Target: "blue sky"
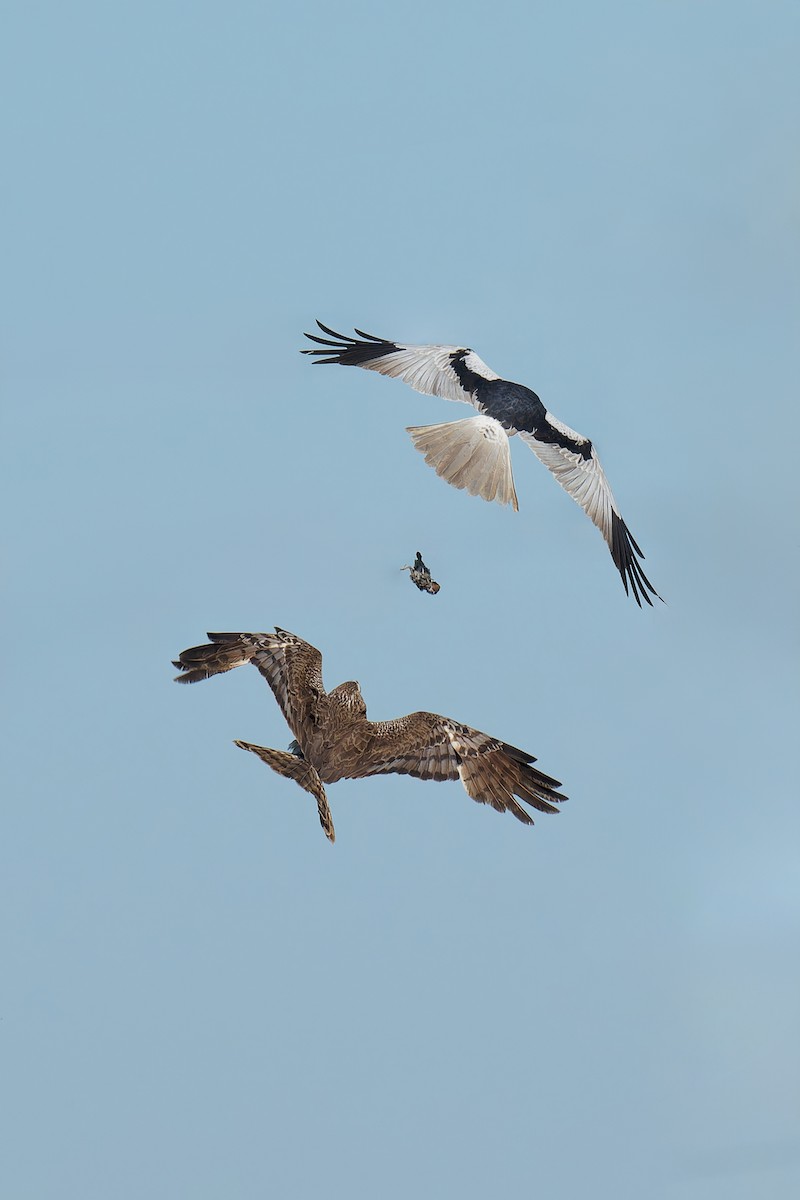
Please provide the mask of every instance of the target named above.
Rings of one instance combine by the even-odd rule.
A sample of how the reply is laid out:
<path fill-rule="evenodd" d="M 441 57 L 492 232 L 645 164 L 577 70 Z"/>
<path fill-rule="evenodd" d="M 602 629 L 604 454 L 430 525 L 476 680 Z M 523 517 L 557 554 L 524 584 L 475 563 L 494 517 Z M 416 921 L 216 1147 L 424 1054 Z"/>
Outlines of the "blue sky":
<path fill-rule="evenodd" d="M 795 474 L 800 177 L 797 161 L 799 14 L 792 3 L 428 4 L 181 4 L 14 5 L 0 49 L 4 157 L 2 423 L 5 798 L 0 854 L 3 1193 L 21 1200 L 168 1197 L 532 1195 L 703 1200 L 796 1196 L 800 1177 L 799 816 L 796 797 L 798 536 Z M 459 787 L 392 777 L 330 787 L 338 843 L 325 842 L 310 798 L 231 745 L 234 737 L 283 748 L 291 737 L 263 680 L 245 670 L 188 690 L 173 686 L 170 659 L 210 629 L 268 629 L 279 623 L 322 649 L 327 686 L 356 677 L 376 720 L 421 708 L 445 713 L 531 750 L 572 797 L 560 815 L 527 828 L 470 802 Z M 469 344 L 500 374 L 532 386 L 559 418 L 593 439 L 664 606 L 641 612 L 625 596 L 602 539 L 524 446 L 513 445 L 519 515 L 448 488 L 423 464 L 403 428 L 469 414 L 366 372 L 313 367 L 297 353 L 314 318 L 407 341 Z M 420 548 L 443 587 L 436 599 L 416 593 L 399 569 Z"/>

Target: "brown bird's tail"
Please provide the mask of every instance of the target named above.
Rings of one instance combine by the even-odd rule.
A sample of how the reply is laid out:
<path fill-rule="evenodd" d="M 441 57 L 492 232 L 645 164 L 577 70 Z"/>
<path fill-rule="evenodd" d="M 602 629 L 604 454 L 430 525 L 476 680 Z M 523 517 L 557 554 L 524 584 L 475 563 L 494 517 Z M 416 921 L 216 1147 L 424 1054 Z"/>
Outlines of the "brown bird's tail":
<path fill-rule="evenodd" d="M 332 843 L 335 842 L 335 832 L 331 813 L 323 784 L 316 770 L 302 756 L 290 752 L 277 750 L 248 743 L 237 739 L 234 743 L 240 748 L 254 753 L 276 772 L 293 780 L 316 799 L 320 823 L 326 835 Z"/>
<path fill-rule="evenodd" d="M 176 682 L 191 683 L 206 679 L 248 663 L 259 648 L 244 641 L 253 635 L 237 633 L 210 633 L 206 635 L 211 639 L 211 643 L 190 648 L 182 652 L 172 664 L 182 672 L 174 678 Z"/>
<path fill-rule="evenodd" d="M 407 428 L 416 448 L 423 454 L 427 463 L 452 486 L 463 489 L 486 500 L 510 505 L 518 511 L 518 503 L 514 485 L 508 436 L 498 422 L 483 416 L 478 416 L 429 426 Z"/>

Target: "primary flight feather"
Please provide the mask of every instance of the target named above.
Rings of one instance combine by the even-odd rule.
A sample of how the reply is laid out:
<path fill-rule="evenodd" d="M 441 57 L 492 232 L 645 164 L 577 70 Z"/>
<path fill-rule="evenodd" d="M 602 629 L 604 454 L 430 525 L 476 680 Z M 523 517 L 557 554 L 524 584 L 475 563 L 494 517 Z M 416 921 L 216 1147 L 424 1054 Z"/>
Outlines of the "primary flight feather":
<path fill-rule="evenodd" d="M 369 722 L 358 682 L 348 681 L 327 692 L 323 686 L 321 652 L 297 636 L 277 627 L 275 633 L 207 633 L 211 643 L 186 649 L 173 664 L 180 672 L 175 681 L 190 684 L 252 662 L 269 684 L 295 739 L 287 752 L 236 740 L 236 745 L 257 755 L 272 769 L 298 783 L 316 799 L 321 826 L 332 843 L 336 837 L 324 785 L 341 779 L 395 773 L 433 780 L 461 780 L 468 796 L 499 811 L 510 811 L 521 822 L 531 825 L 534 821 L 520 801 L 546 814 L 559 811 L 554 805 L 568 798 L 557 791 L 561 783 L 534 768 L 535 757 L 506 743 L 444 716 L 420 711 L 390 721 Z"/>
<path fill-rule="evenodd" d="M 625 588 L 641 607 L 642 600 L 652 605 L 651 595 L 661 599 L 637 560 L 645 558 L 620 514 L 592 442 L 556 419 L 532 389 L 500 378 L 470 348 L 445 345 L 402 345 L 355 329 L 356 338 L 342 335 L 317 321 L 318 328 L 328 337 L 304 334 L 320 347 L 301 351 L 315 357 L 315 363 L 356 366 L 402 380 L 419 392 L 469 404 L 478 410 L 478 416 L 436 425 L 409 427 L 408 432 L 425 459 L 448 483 L 485 499 L 518 507 L 512 472 L 509 438 L 518 433 L 566 491 L 582 507 L 604 537 Z"/>

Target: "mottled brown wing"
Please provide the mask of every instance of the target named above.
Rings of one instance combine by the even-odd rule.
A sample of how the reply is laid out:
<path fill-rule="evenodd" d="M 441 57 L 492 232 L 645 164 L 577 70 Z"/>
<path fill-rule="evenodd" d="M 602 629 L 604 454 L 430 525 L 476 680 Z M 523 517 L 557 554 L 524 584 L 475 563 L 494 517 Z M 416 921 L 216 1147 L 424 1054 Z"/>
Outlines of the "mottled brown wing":
<path fill-rule="evenodd" d="M 554 805 L 568 798 L 557 791 L 561 783 L 533 768 L 534 756 L 471 728 L 436 714 L 417 712 L 393 721 L 365 724 L 360 744 L 353 746 L 352 760 L 343 772 L 344 777 L 358 778 L 385 773 L 409 774 L 422 779 L 444 780 L 460 778 L 468 794 L 477 802 L 489 804 L 498 811 L 511 811 L 522 823 L 533 824 L 532 819 L 515 797 L 540 811 L 550 813 L 558 811 Z"/>
<path fill-rule="evenodd" d="M 294 736 L 302 747 L 314 719 L 319 701 L 325 694 L 322 677 L 322 657 L 320 651 L 294 634 L 276 627 L 276 633 L 209 633 L 208 637 L 214 645 L 237 644 L 247 649 L 249 659 L 267 681 Z"/>

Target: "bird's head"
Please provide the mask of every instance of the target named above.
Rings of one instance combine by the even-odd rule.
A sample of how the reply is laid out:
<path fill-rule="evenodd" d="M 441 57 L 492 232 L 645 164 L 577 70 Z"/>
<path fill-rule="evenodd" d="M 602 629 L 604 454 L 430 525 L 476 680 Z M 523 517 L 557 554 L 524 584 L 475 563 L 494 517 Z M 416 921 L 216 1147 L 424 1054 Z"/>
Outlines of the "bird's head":
<path fill-rule="evenodd" d="M 355 681 L 347 681 L 337 686 L 330 694 L 337 697 L 346 707 L 355 713 L 366 717 L 366 705 L 360 690 L 359 682 Z"/>

